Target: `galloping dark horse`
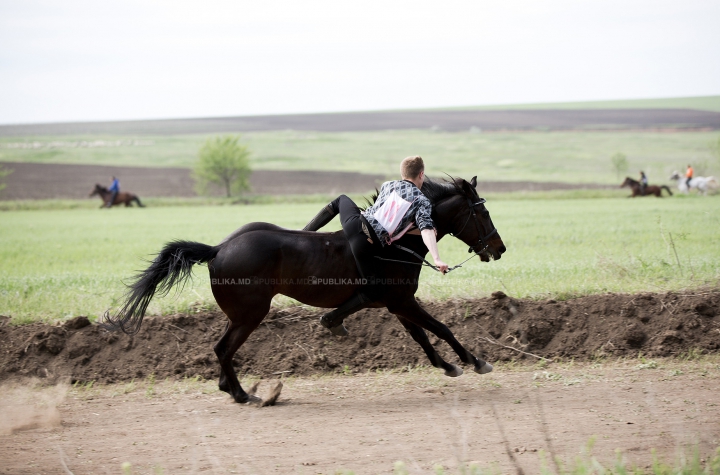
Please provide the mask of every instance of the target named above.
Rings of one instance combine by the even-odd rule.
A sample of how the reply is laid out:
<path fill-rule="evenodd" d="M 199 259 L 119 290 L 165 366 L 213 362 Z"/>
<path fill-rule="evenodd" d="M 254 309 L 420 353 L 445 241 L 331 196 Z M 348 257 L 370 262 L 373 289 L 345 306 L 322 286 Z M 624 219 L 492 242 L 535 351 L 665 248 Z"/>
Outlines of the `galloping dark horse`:
<path fill-rule="evenodd" d="M 136 202 L 139 207 L 144 207 L 137 195 L 126 192 L 119 192 L 112 204 L 112 206 L 123 204 L 127 207 L 131 205 L 132 202 Z M 105 206 L 112 193 L 105 187 L 99 184 L 96 184 L 94 190 L 89 195 L 89 197 L 99 195 L 103 202 L 101 208 Z"/>
<path fill-rule="evenodd" d="M 657 197 L 662 197 L 662 189 L 665 189 L 672 197 L 672 193 L 668 186 L 662 185 L 663 186 L 649 185 L 645 188 L 644 194 L 642 193 L 641 188 L 641 183 L 629 177 L 626 177 L 625 181 L 620 185 L 621 188 L 626 186 L 631 188 L 633 194 L 628 197 L 644 196 L 648 196 L 653 195 Z"/>
<path fill-rule="evenodd" d="M 125 304 L 115 316 L 105 315 L 106 325 L 132 334 L 138 331 L 150 300 L 156 293 L 164 294 L 190 276 L 194 263 L 207 263 L 214 297 L 229 320 L 226 330 L 214 348 L 221 366 L 220 389 L 231 394 L 235 401 L 241 403 L 258 400 L 243 390 L 232 366 L 233 355 L 259 325 L 268 312 L 274 295 L 282 294 L 316 307 L 334 308 L 346 301 L 360 287 L 361 279 L 348 243 L 342 231 L 323 233 L 290 230 L 266 223 L 250 223 L 235 231 L 216 246 L 186 241 L 175 241 L 167 244 L 147 269 L 138 275 L 129 290 Z M 449 344 L 464 364 L 471 364 L 476 372 L 483 374 L 492 371 L 491 365 L 475 357 L 459 343 L 448 328 L 421 308 L 414 295 L 418 287 L 421 261 L 416 256 L 395 246 L 388 246 L 382 260 L 385 285 L 377 301 L 368 303 L 366 307 L 380 308 L 385 307 L 396 316 L 412 337 L 423 349 L 433 366 L 444 369 L 447 376 L 459 376 L 463 369 L 444 361 L 434 349 L 424 330 L 428 330 Z M 426 182 L 422 189 L 433 205 L 432 217 L 437 229 L 437 240 L 450 233 L 464 242 L 483 261 L 498 260 L 506 249 L 492 222 L 483 200 L 476 192 L 476 177 L 469 182 L 458 178 L 448 183 Z M 406 235 L 396 242 L 423 257 L 428 251 L 420 236 Z"/>

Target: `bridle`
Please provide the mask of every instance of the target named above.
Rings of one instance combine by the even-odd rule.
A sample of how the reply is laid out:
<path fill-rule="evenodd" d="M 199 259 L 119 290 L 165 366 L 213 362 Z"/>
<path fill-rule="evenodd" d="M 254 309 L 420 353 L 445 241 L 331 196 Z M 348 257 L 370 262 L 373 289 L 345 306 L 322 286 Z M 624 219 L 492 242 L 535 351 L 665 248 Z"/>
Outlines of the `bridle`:
<path fill-rule="evenodd" d="M 460 234 L 464 231 L 472 216 L 474 217 L 478 234 L 478 242 L 468 248 L 468 253 L 474 253 L 479 256 L 488 249 L 489 245 L 487 241 L 491 237 L 497 233 L 497 229 L 493 227 L 492 231 L 482 238 L 481 226 L 474 212 L 474 207 L 487 201 L 483 198 L 479 198 L 479 201 L 473 203 L 471 199 L 467 197 L 467 202 L 469 206 L 469 215 L 459 232 L 449 234 L 459 239 Z M 439 272 L 438 268 L 429 262 L 423 257 L 414 251 L 396 243 L 392 243 L 393 246 L 412 255 L 421 260 L 419 263 L 385 258 L 378 256 L 375 258 L 384 261 L 395 262 L 425 266 L 429 267 Z M 457 265 L 447 269 L 446 273 L 461 267 L 466 262 L 475 256 L 470 256 L 469 258 Z M 481 250 L 477 251 L 473 249 L 480 245 L 484 246 Z"/>
<path fill-rule="evenodd" d="M 473 217 L 475 222 L 478 235 L 478 240 L 475 245 L 471 245 L 468 249 L 468 254 L 473 252 L 478 256 L 488 249 L 489 245 L 488 240 L 497 233 L 497 229 L 494 227 L 486 236 L 482 237 L 482 228 L 474 211 L 475 206 L 486 203 L 485 198 L 479 198 L 479 201 L 473 203 L 470 197 L 466 199 L 469 207 L 469 214 L 464 224 L 459 232 L 453 233 L 451 232 L 450 234 L 461 240 L 460 235 L 465 229 L 470 221 L 470 218 Z M 475 250 L 479 245 L 483 246 L 481 250 Z"/>

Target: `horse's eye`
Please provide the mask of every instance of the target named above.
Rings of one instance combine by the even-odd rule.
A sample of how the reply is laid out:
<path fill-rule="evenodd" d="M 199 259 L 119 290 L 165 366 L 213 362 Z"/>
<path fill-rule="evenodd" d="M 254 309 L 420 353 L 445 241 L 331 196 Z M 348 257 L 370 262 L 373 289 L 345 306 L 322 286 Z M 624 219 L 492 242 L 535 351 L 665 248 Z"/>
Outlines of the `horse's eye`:
<path fill-rule="evenodd" d="M 485 218 L 488 218 L 490 214 L 488 210 L 482 210 L 481 212 L 481 216 Z"/>

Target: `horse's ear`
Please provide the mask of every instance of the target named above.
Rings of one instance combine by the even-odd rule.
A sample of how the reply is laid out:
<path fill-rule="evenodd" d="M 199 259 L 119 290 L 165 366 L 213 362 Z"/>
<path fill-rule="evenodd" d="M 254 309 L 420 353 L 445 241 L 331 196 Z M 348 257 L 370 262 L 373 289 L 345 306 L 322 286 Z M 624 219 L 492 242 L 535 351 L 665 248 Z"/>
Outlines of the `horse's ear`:
<path fill-rule="evenodd" d="M 463 179 L 460 180 L 460 186 L 462 190 L 462 191 L 465 195 L 472 196 L 474 192 L 473 184 Z"/>
<path fill-rule="evenodd" d="M 474 176 L 469 182 L 472 187 L 475 188 L 477 187 L 477 176 Z"/>

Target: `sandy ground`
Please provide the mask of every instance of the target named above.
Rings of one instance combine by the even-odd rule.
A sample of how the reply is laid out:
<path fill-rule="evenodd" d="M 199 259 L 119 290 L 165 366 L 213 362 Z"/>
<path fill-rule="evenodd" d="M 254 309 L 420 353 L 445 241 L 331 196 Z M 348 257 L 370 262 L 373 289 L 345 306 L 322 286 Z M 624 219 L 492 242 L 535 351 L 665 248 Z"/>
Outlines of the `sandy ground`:
<path fill-rule="evenodd" d="M 396 462 L 403 461 L 410 473 L 434 473 L 434 467 L 442 465 L 447 473 L 459 473 L 462 466 L 497 467 L 501 473 L 515 473 L 517 465 L 528 473 L 538 473 L 541 451 L 554 453 L 570 463 L 594 437 L 593 453 L 604 465 L 615 462 L 615 449 L 622 449 L 627 462 L 645 467 L 652 461 L 651 448 L 670 463 L 679 452 L 697 444 L 704 459 L 720 444 L 720 365 L 716 356 L 693 361 L 665 360 L 637 360 L 541 366 L 499 365 L 493 374 L 481 376 L 470 372 L 453 380 L 432 369 L 416 369 L 411 372 L 367 373 L 361 375 L 287 379 L 277 406 L 260 408 L 235 404 L 211 382 L 182 381 L 153 384 L 150 380 L 105 386 L 55 387 L 4 386 L 0 391 L 0 474 L 120 474 L 122 463 L 130 463 L 134 474 L 161 473 L 337 473 L 347 469 L 359 473 L 391 473 Z M 267 381 L 259 387 L 261 396 L 272 384 Z"/>
<path fill-rule="evenodd" d="M 577 110 L 512 110 L 498 111 L 476 110 L 427 110 L 360 112 L 263 116 L 220 117 L 216 118 L 73 123 L 0 125 L 0 137 L 40 135 L 91 134 L 145 134 L 152 135 L 280 130 L 343 131 L 395 130 L 400 129 L 430 129 L 438 131 L 523 130 L 555 130 L 592 129 L 611 130 L 634 129 L 670 129 L 674 130 L 703 129 L 711 130 L 720 128 L 720 113 L 688 109 L 581 109 Z"/>

